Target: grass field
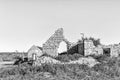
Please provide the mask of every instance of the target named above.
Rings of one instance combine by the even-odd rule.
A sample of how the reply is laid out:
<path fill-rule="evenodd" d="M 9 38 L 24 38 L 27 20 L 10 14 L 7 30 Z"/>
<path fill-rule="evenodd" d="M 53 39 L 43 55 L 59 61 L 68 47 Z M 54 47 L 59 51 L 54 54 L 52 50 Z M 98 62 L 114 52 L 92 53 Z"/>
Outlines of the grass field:
<path fill-rule="evenodd" d="M 0 69 L 0 79 L 3 80 L 120 80 L 120 57 L 114 58 L 109 58 L 111 57 L 103 59 L 101 60 L 104 61 L 100 63 L 102 64 L 97 64 L 93 67 L 88 67 L 87 65 L 81 64 L 53 64 L 47 63 L 47 64 L 45 63 L 39 66 L 31 66 L 25 63 L 18 66 L 8 66 Z M 8 63 L 6 64 L 10 64 L 13 62 L 9 63 L 11 62 L 4 62 L 6 63 L 1 63 L 1 65 L 5 64 Z"/>

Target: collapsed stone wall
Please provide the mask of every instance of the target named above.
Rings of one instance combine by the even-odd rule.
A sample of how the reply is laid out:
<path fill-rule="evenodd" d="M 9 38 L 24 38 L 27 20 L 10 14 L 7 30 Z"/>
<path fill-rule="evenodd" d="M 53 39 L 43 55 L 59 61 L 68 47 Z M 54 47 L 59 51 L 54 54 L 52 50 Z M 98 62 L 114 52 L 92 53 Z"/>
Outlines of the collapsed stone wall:
<path fill-rule="evenodd" d="M 66 46 L 68 50 L 70 46 L 70 42 L 66 39 L 64 37 L 63 32 L 63 28 L 58 28 L 60 29 L 56 30 L 54 34 L 44 43 L 42 49 L 43 47 L 43 53 L 49 54 L 49 55 L 53 56 L 57 56 L 58 54 L 57 49 L 59 48 L 59 44 L 63 41 L 68 45 Z"/>
<path fill-rule="evenodd" d="M 43 56 L 39 58 L 34 62 L 34 65 L 39 66 L 45 63 L 56 64 L 85 64 L 89 66 L 89 67 L 93 67 L 95 65 L 100 63 L 98 62 L 93 58 L 91 57 L 84 58 L 86 57 L 82 57 L 77 60 L 66 62 L 62 62 L 53 58 L 49 57 Z"/>
<path fill-rule="evenodd" d="M 118 52 L 120 48 L 118 45 L 114 45 L 113 47 L 112 45 L 111 52 L 111 56 L 117 57 L 119 53 Z"/>
<path fill-rule="evenodd" d="M 117 57 L 120 53 L 120 44 L 115 44 L 111 45 L 105 45 L 101 47 L 104 48 L 110 48 L 110 56 L 113 57 Z"/>
<path fill-rule="evenodd" d="M 101 45 L 100 47 L 100 45 L 96 47 L 96 45 L 95 47 L 92 40 L 85 40 L 84 43 L 85 55 L 85 56 L 90 55 L 94 55 L 92 54 L 98 55 L 103 54 L 103 50 Z"/>
<path fill-rule="evenodd" d="M 43 44 L 42 49 L 39 49 L 39 47 L 34 45 L 29 49 L 27 53 L 28 53 L 28 58 L 32 58 L 32 54 L 34 53 L 38 56 L 41 56 L 43 54 L 47 54 L 53 56 L 57 56 L 58 54 L 58 49 L 61 42 L 64 41 L 66 44 L 67 50 L 68 50 L 74 46 L 75 46 L 75 44 L 70 42 L 65 38 L 64 37 L 63 32 L 63 28 L 58 28 L 60 29 L 56 30 L 54 34 Z"/>
<path fill-rule="evenodd" d="M 43 48 L 33 45 L 28 51 L 27 53 L 29 54 L 27 55 L 29 59 L 32 59 L 33 58 L 33 54 L 35 54 L 37 58 L 38 57 L 39 57 L 43 54 L 42 49 Z"/>
<path fill-rule="evenodd" d="M 77 45 L 77 44 L 69 42 L 68 40 L 64 38 L 63 31 L 63 29 L 62 28 L 58 28 L 60 29 L 56 30 L 54 34 L 44 43 L 42 49 L 43 47 L 43 53 L 49 54 L 49 55 L 53 56 L 57 56 L 58 54 L 57 49 L 58 51 L 59 45 L 63 40 L 67 45 L 67 50 L 69 50 L 73 48 L 73 47 Z M 90 40 L 85 40 L 84 44 L 85 50 L 85 56 L 93 54 L 98 55 L 99 54 L 103 54 L 103 51 L 101 46 L 96 46 L 98 47 L 94 46 L 94 45 L 92 41 Z"/>
<path fill-rule="evenodd" d="M 84 44 L 85 48 L 85 56 L 93 54 L 97 55 L 102 54 L 104 54 L 103 49 L 108 48 L 110 48 L 110 53 L 109 53 L 111 57 L 118 57 L 116 56 L 120 55 L 120 44 L 108 45 L 97 45 L 99 46 L 95 47 L 92 41 L 90 40 L 85 40 Z"/>
<path fill-rule="evenodd" d="M 58 49 L 61 42 L 63 41 L 68 45 L 66 47 L 68 48 L 66 49 L 70 51 L 70 48 L 72 51 L 73 48 L 77 46 L 78 47 L 76 51 L 76 52 L 81 53 L 83 52 L 83 48 L 80 48 L 83 46 L 79 46 L 78 43 L 72 43 L 70 42 L 66 39 L 65 38 L 63 34 L 63 28 L 58 28 L 60 29 L 56 30 L 54 34 L 43 44 L 42 49 L 43 55 L 45 53 L 52 56 L 57 56 L 58 54 Z M 84 50 L 85 48 L 84 52 L 86 52 L 84 54 L 85 56 L 95 54 L 96 55 L 103 54 L 103 48 L 107 47 L 111 49 L 110 52 L 111 50 L 110 55 L 113 56 L 118 56 L 118 53 L 120 53 L 120 44 L 118 45 L 112 45 L 110 46 L 106 45 L 108 46 L 98 45 L 97 47 L 94 45 L 92 40 L 85 40 L 84 43 Z"/>

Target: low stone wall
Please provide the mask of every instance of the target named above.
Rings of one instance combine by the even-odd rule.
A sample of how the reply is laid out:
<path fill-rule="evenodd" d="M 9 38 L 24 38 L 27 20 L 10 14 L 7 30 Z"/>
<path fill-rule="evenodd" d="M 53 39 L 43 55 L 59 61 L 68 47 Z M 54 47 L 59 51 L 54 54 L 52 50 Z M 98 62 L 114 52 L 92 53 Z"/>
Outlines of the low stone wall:
<path fill-rule="evenodd" d="M 44 57 L 40 57 L 35 61 L 34 65 L 37 65 L 38 66 L 45 63 L 48 64 L 48 63 L 53 64 L 85 64 L 89 66 L 89 67 L 93 67 L 95 64 L 99 64 L 99 62 L 98 62 L 94 59 L 91 57 L 86 58 L 84 57 L 79 58 L 78 60 L 66 62 L 62 62 L 58 60 L 54 59 L 50 57 L 42 56 Z"/>

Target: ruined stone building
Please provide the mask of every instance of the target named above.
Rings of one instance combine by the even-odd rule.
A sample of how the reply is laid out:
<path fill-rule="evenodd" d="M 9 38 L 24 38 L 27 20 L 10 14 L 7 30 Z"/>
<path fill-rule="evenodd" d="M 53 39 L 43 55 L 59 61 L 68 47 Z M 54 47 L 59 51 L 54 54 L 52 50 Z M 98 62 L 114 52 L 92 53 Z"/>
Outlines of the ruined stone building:
<path fill-rule="evenodd" d="M 111 56 L 112 56 L 116 57 L 120 55 L 120 44 L 115 44 L 111 45 L 103 45 L 102 47 L 104 52 L 106 48 L 107 50 L 108 48 L 110 55 Z"/>
<path fill-rule="evenodd" d="M 98 45 L 97 47 L 95 46 L 94 45 L 92 41 L 90 40 L 86 40 L 84 44 L 85 46 L 85 56 L 93 54 L 97 55 L 104 54 L 112 57 L 116 57 L 119 56 L 120 52 L 120 44 L 106 45 Z"/>
<path fill-rule="evenodd" d="M 84 44 L 83 42 L 77 43 L 73 43 L 68 41 L 64 36 L 64 32 L 62 28 L 59 28 L 59 29 L 55 31 L 55 33 L 44 43 L 42 47 L 40 47 L 33 45 L 28 51 L 28 57 L 31 58 L 33 57 L 33 54 L 37 56 L 41 56 L 43 54 L 47 54 L 53 56 L 58 56 L 58 49 L 61 42 L 65 42 L 66 43 L 67 51 L 70 55 L 71 54 L 77 53 L 82 55 L 85 56 L 93 55 L 93 54 L 95 55 L 106 54 L 108 55 L 117 57 L 120 53 L 120 44 L 112 45 L 100 45 L 96 46 L 92 43 L 94 42 L 90 40 L 84 40 Z"/>
<path fill-rule="evenodd" d="M 28 51 L 28 57 L 29 59 L 33 59 L 34 55 L 36 57 L 39 57 L 43 54 L 42 49 L 41 47 L 33 45 Z"/>
<path fill-rule="evenodd" d="M 102 46 L 98 45 L 97 47 L 93 44 L 92 40 L 85 40 L 84 42 L 84 46 L 85 56 L 91 55 L 95 54 L 93 55 L 98 55 L 103 54 L 103 51 Z"/>
<path fill-rule="evenodd" d="M 68 50 L 70 48 L 72 44 L 66 39 L 65 38 L 63 34 L 63 29 L 62 28 L 58 28 L 60 29 L 56 30 L 54 34 L 44 43 L 42 49 L 43 47 L 43 53 L 49 54 L 49 55 L 53 56 L 57 56 L 58 55 L 58 51 L 57 51 L 61 42 L 64 41 L 65 42 L 67 46 L 66 46 Z"/>

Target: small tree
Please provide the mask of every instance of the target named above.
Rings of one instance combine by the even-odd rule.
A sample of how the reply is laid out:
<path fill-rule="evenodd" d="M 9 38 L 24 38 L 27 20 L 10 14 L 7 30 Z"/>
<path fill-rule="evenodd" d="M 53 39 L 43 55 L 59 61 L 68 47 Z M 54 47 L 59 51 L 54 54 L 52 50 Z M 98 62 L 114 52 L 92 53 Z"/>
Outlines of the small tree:
<path fill-rule="evenodd" d="M 100 39 L 96 39 L 92 37 L 90 37 L 89 40 L 92 40 L 94 45 L 97 46 L 97 45 L 101 45 Z"/>

